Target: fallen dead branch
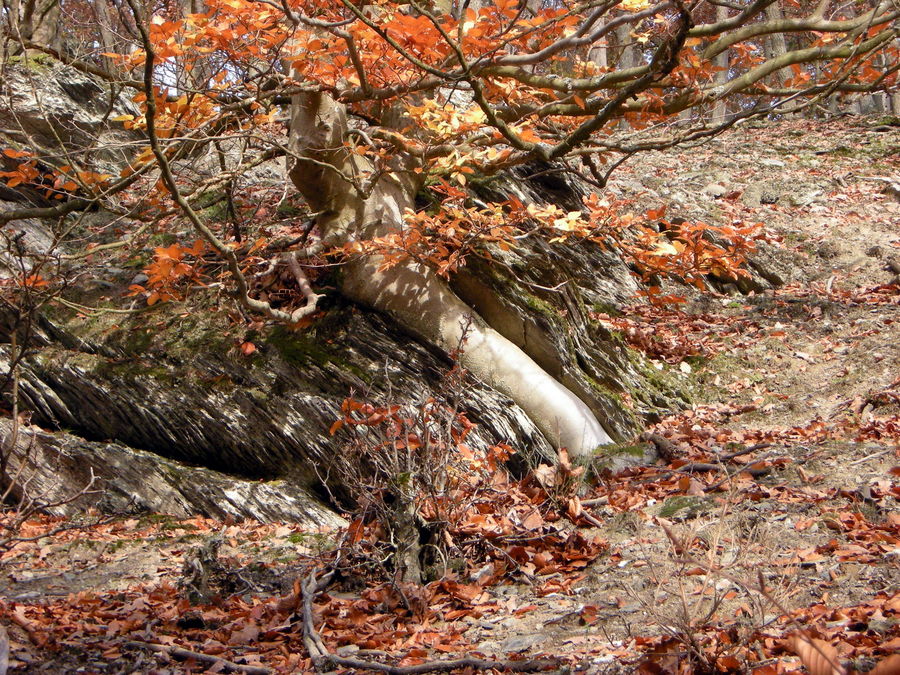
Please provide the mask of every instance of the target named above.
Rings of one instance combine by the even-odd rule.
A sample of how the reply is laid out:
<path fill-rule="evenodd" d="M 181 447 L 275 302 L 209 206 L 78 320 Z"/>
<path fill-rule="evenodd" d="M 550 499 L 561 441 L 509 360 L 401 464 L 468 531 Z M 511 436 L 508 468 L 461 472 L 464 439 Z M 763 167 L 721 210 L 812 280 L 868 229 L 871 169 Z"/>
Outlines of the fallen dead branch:
<path fill-rule="evenodd" d="M 163 653 L 180 660 L 187 660 L 192 659 L 199 662 L 209 664 L 221 670 L 215 672 L 233 672 L 244 673 L 248 675 L 270 675 L 273 671 L 267 667 L 248 665 L 235 663 L 214 655 L 206 654 L 189 650 L 179 647 L 139 641 L 128 641 L 126 646 L 144 649 L 159 653 Z"/>
<path fill-rule="evenodd" d="M 515 661 L 494 661 L 470 657 L 445 661 L 433 661 L 407 666 L 393 666 L 377 662 L 337 656 L 329 652 L 314 626 L 312 603 L 315 596 L 327 587 L 333 574 L 331 571 L 318 581 L 314 572 L 310 572 L 302 586 L 304 643 L 315 667 L 319 671 L 328 666 L 337 666 L 361 670 L 371 670 L 394 675 L 418 675 L 426 673 L 445 672 L 466 668 L 477 670 L 495 670 L 511 672 L 538 672 L 557 668 L 564 662 L 560 659 L 543 659 Z"/>
<path fill-rule="evenodd" d="M 722 463 L 715 464 L 706 462 L 691 462 L 672 469 L 666 469 L 641 483 L 641 484 L 652 483 L 676 475 L 682 475 L 691 476 L 696 473 L 729 471 L 730 467 Z M 767 461 L 780 458 L 776 455 L 770 454 L 744 463 L 720 481 L 704 488 L 705 493 L 713 491 L 739 474 L 746 473 L 755 479 L 770 473 L 772 467 L 768 465 L 764 466 L 755 466 Z M 750 450 L 721 458 L 721 462 L 747 453 Z"/>
<path fill-rule="evenodd" d="M 727 466 L 702 462 L 693 462 L 684 465 L 673 471 L 673 473 L 679 473 L 688 474 L 700 472 L 704 472 L 723 471 L 729 468 Z M 764 460 L 755 460 L 744 465 L 737 473 L 745 472 L 754 477 L 759 477 L 764 475 L 769 472 L 769 468 L 752 468 L 754 464 Z"/>
<path fill-rule="evenodd" d="M 881 457 L 889 454 L 896 451 L 896 448 L 890 447 L 885 449 L 866 456 L 848 463 L 847 466 L 849 467 L 856 466 Z"/>

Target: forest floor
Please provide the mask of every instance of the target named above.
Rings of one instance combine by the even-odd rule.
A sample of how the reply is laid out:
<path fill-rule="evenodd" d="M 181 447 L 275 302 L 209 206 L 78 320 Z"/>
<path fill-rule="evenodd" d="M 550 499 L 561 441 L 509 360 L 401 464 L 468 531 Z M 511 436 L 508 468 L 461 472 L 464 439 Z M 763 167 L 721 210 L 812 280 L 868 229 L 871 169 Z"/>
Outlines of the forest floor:
<path fill-rule="evenodd" d="M 522 664 L 546 657 L 549 670 L 580 672 L 752 672 L 760 675 L 803 671 L 785 638 L 801 630 L 832 645 L 843 661 L 864 672 L 900 647 L 900 128 L 857 117 L 826 121 L 794 120 L 740 127 L 700 147 L 653 154 L 619 170 L 611 189 L 646 200 L 649 208 L 668 201 L 670 214 L 714 222 L 761 221 L 781 245 L 787 283 L 777 290 L 743 295 L 694 297 L 674 310 L 641 306 L 596 317 L 649 357 L 652 367 L 680 377 L 696 398 L 693 406 L 664 418 L 650 429 L 668 452 L 665 461 L 594 479 L 577 494 L 557 481 L 498 484 L 478 501 L 479 520 L 454 536 L 473 562 L 420 590 L 366 582 L 366 570 L 318 595 L 310 608 L 324 647 L 348 660 L 335 671 L 363 672 L 353 659 L 402 668 L 460 656 Z M 0 558 L 1 617 L 9 632 L 11 673 L 305 672 L 312 667 L 303 642 L 303 580 L 340 536 L 334 532 L 304 532 L 289 524 L 222 523 L 201 518 L 179 521 L 163 516 L 140 516 L 47 534 L 69 523 L 48 518 L 27 522 L 21 532 L 25 540 Z M 216 597 L 194 606 L 184 596 L 185 564 L 213 540 L 220 543 L 208 583 Z"/>

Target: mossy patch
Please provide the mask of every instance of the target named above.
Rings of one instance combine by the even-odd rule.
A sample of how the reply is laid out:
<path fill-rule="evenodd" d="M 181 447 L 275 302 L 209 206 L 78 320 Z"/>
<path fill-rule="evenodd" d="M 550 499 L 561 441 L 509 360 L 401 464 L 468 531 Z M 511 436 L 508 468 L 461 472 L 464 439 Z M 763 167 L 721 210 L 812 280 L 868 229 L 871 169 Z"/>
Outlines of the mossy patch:
<path fill-rule="evenodd" d="M 551 304 L 539 297 L 529 293 L 523 293 L 523 300 L 528 307 L 542 314 L 552 318 L 558 318 L 558 313 L 557 311 Z"/>
<path fill-rule="evenodd" d="M 617 392 L 585 373 L 584 376 L 594 393 L 599 397 L 603 399 L 616 409 L 626 415 L 633 428 L 637 429 L 641 427 L 641 421 L 633 409 L 625 401 L 621 393 Z M 610 446 L 602 446 L 605 448 Z"/>
<path fill-rule="evenodd" d="M 834 157 L 863 159 L 877 159 L 895 156 L 900 152 L 900 146 L 896 142 L 892 142 L 892 135 L 886 134 L 883 135 L 873 134 L 874 138 L 872 138 L 863 144 L 851 146 L 839 145 L 822 153 Z"/>
<path fill-rule="evenodd" d="M 871 119 L 869 122 L 869 126 L 875 127 L 876 126 L 893 126 L 900 127 L 900 116 L 894 115 L 884 115 Z"/>
<path fill-rule="evenodd" d="M 689 405 L 694 401 L 695 395 L 691 381 L 685 380 L 681 373 L 676 373 L 668 370 L 664 367 L 658 368 L 642 353 L 628 346 L 626 350 L 629 359 L 650 386 L 649 390 L 643 387 L 629 391 L 635 399 L 652 403 L 658 405 L 657 401 L 660 397 L 671 399 L 672 403 L 685 406 Z"/>
<path fill-rule="evenodd" d="M 337 543 L 333 535 L 322 533 L 306 533 L 296 532 L 288 535 L 287 540 L 292 544 L 302 547 L 313 554 L 317 554 L 332 549 Z"/>
<path fill-rule="evenodd" d="M 147 513 L 141 515 L 138 519 L 138 523 L 137 530 L 151 525 L 172 526 L 178 522 L 174 516 L 168 514 L 156 513 Z"/>
<path fill-rule="evenodd" d="M 218 223 L 228 221 L 228 203 L 224 201 L 219 201 L 200 211 L 199 214 L 202 220 L 208 223 Z"/>
<path fill-rule="evenodd" d="M 20 65 L 31 70 L 43 73 L 58 62 L 50 55 L 30 50 L 23 54 L 7 56 L 4 61 L 8 65 Z"/>
<path fill-rule="evenodd" d="M 129 331 L 124 336 L 124 347 L 127 352 L 133 354 L 146 352 L 150 347 L 153 341 L 153 333 L 149 328 L 137 327 Z"/>
<path fill-rule="evenodd" d="M 79 296 L 80 301 L 98 309 L 88 313 L 80 312 L 66 306 L 54 307 L 46 313 L 52 322 L 78 338 L 79 344 L 67 345 L 73 352 L 80 350 L 79 343 L 96 346 L 104 356 L 93 357 L 95 361 L 90 369 L 102 369 L 119 376 L 136 377 L 143 376 L 169 381 L 176 376 L 179 363 L 192 363 L 199 354 L 225 354 L 233 351 L 244 329 L 239 326 L 232 326 L 224 313 L 202 305 L 203 298 L 192 299 L 191 304 L 178 302 L 166 302 L 132 313 L 123 314 L 119 311 L 102 311 L 106 309 L 121 310 L 122 299 Z M 182 378 L 196 371 L 181 371 L 177 376 Z M 223 378 L 219 377 L 214 382 L 219 384 Z M 246 357 L 234 356 L 246 361 Z"/>
<path fill-rule="evenodd" d="M 301 331 L 291 329 L 285 326 L 276 326 L 265 338 L 265 343 L 274 348 L 283 359 L 291 365 L 300 366 L 315 364 L 323 366 L 339 361 L 337 354 L 322 341 L 318 340 L 314 335 Z"/>
<path fill-rule="evenodd" d="M 604 314 L 611 317 L 619 317 L 624 315 L 615 305 L 608 303 L 596 302 L 591 305 L 592 311 L 599 314 Z"/>
<path fill-rule="evenodd" d="M 664 502 L 660 508 L 657 515 L 664 518 L 683 520 L 694 518 L 711 510 L 713 507 L 711 501 L 704 497 L 683 495 L 671 497 Z"/>
<path fill-rule="evenodd" d="M 280 216 L 289 217 L 295 217 L 304 213 L 305 210 L 289 202 L 282 202 L 276 208 L 276 214 Z"/>
<path fill-rule="evenodd" d="M 94 369 L 97 374 L 132 380 L 140 378 L 146 378 L 161 382 L 176 383 L 178 378 L 175 373 L 171 372 L 164 366 L 151 361 L 128 358 L 120 361 L 112 360 L 99 361 Z"/>
<path fill-rule="evenodd" d="M 599 447 L 594 451 L 595 455 L 604 456 L 608 456 L 623 455 L 635 457 L 642 457 L 648 452 L 648 448 L 647 444 L 611 444 Z"/>
<path fill-rule="evenodd" d="M 330 366 L 353 374 L 367 383 L 371 378 L 366 371 L 350 361 L 350 357 L 336 342 L 330 334 L 340 320 L 339 311 L 334 311 L 313 328 L 305 331 L 297 330 L 281 325 L 274 327 L 268 335 L 263 338 L 265 345 L 274 349 L 287 364 L 301 368 L 313 365 L 324 368 Z"/>

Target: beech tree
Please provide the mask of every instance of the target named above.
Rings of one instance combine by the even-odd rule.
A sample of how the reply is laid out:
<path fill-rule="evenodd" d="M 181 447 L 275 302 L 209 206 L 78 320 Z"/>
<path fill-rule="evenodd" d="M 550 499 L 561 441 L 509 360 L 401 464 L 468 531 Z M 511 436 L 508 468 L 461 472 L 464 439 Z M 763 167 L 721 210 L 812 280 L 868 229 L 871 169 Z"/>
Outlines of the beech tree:
<path fill-rule="evenodd" d="M 897 91 L 899 5 L 889 0 L 863 0 L 853 3 L 759 0 L 413 1 L 208 0 L 202 3 L 83 0 L 59 5 L 64 16 L 93 16 L 94 22 L 73 22 L 50 43 L 25 24 L 19 3 L 3 12 L 7 56 L 40 52 L 108 82 L 119 97 L 135 102 L 134 113 L 110 117 L 139 141 L 119 176 L 74 159 L 44 156 L 26 143 L 5 150 L 3 175 L 9 189 L 30 189 L 41 197 L 28 207 L 0 214 L 3 223 L 26 217 L 62 217 L 97 205 L 142 220 L 186 219 L 196 236 L 155 252 L 146 282 L 131 289 L 152 303 L 176 296 L 180 282 L 197 278 L 196 256 L 210 251 L 225 261 L 227 289 L 247 311 L 263 319 L 295 324 L 315 315 L 319 297 L 306 269 L 324 260 L 342 265 L 339 293 L 388 315 L 418 338 L 449 352 L 460 349 L 462 366 L 516 402 L 555 446 L 583 455 L 610 441 L 603 418 L 529 357 L 517 335 L 489 321 L 451 291 L 446 280 L 473 256 L 491 256 L 530 236 L 561 243 L 574 238 L 621 250 L 645 275 L 670 274 L 702 287 L 705 273 L 736 275 L 757 231 L 753 224 L 711 228 L 695 223 L 664 223 L 664 214 L 618 203 L 602 192 L 611 171 L 639 153 L 714 136 L 744 118 L 795 112 L 831 97 Z M 286 159 L 289 179 L 308 205 L 310 222 L 297 236 L 273 240 L 259 237 L 259 222 L 211 223 L 198 212 L 207 194 L 220 189 L 228 199 L 241 175 L 278 156 Z M 582 211 L 473 199 L 467 183 L 525 163 L 576 172 L 597 187 Z M 286 265 L 297 283 L 294 303 L 278 303 L 253 293 L 252 276 L 275 265 Z M 189 166 L 205 160 L 219 167 L 213 176 L 197 182 Z"/>

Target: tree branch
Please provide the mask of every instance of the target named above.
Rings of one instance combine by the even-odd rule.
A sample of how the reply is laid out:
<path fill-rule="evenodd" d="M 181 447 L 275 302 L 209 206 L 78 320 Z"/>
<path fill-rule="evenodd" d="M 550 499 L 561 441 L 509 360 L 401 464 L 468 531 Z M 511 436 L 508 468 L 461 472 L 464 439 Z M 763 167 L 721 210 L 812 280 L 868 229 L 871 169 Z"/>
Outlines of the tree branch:
<path fill-rule="evenodd" d="M 181 193 L 171 169 L 170 163 L 165 153 L 160 146 L 155 126 L 156 104 L 153 82 L 155 63 L 155 52 L 140 12 L 135 0 L 126 0 L 134 15 L 146 55 L 144 69 L 144 90 L 146 94 L 146 110 L 145 115 L 148 137 L 151 149 L 160 169 L 163 181 L 174 200 L 200 235 L 226 262 L 231 276 L 236 285 L 235 296 L 241 304 L 250 310 L 261 314 L 275 320 L 290 323 L 295 323 L 314 312 L 316 307 L 307 297 L 307 304 L 291 313 L 273 308 L 269 303 L 250 297 L 247 283 L 234 250 L 215 235 L 200 219 L 197 214 Z"/>
<path fill-rule="evenodd" d="M 149 650 L 154 652 L 166 654 L 180 660 L 192 660 L 215 667 L 224 672 L 231 672 L 242 673 L 246 675 L 271 675 L 272 670 L 265 667 L 240 664 L 227 660 L 217 656 L 194 651 L 179 647 L 132 640 L 125 643 L 125 646 Z"/>

